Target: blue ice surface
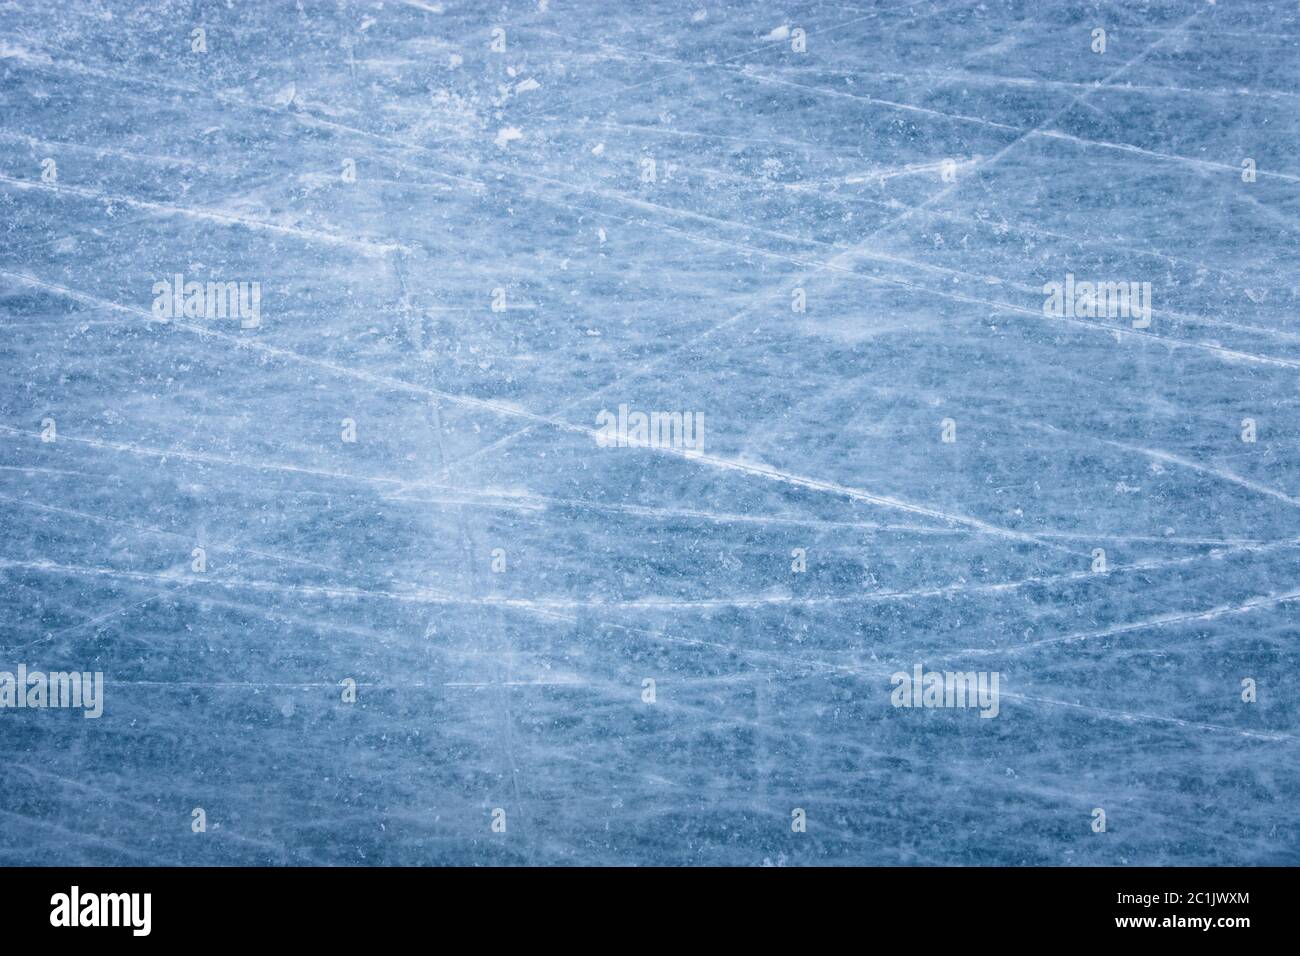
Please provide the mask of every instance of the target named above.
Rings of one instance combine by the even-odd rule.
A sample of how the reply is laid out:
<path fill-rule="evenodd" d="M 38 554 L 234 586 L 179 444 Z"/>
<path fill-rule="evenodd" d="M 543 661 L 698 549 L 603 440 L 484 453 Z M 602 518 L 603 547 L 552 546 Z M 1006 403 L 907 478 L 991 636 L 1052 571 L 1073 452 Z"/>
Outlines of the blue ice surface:
<path fill-rule="evenodd" d="M 1290 1 L 809 3 L 107 2 L 0 3 L 0 667 L 104 673 L 104 716 L 54 709 L 0 709 L 0 864 L 1300 864 L 1300 417 L 1300 12 Z M 597 443 L 596 416 L 621 406 L 705 414 L 704 455 Z M 892 706 L 891 674 L 925 669 L 999 673 L 1001 712 Z M 1044 285 L 1064 278 L 1151 283 L 1152 321 L 1044 315 Z M 155 283 L 185 280 L 259 282 L 261 321 L 154 317 Z"/>

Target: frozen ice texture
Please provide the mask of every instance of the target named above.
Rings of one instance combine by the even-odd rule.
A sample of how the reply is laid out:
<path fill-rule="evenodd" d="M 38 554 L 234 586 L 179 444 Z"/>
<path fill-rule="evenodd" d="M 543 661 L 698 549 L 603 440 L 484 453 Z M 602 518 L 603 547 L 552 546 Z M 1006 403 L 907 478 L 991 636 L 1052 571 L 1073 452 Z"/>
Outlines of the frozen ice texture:
<path fill-rule="evenodd" d="M 1300 864 L 1300 392 L 1300 14 L 1292 2 L 1118 2 L 708 3 L 69 3 L 0 5 L 0 666 L 104 673 L 105 713 L 0 708 L 0 862 L 10 864 Z M 914 668 L 1000 673 L 1001 712 L 892 707 L 890 675 Z M 597 444 L 597 415 L 620 408 L 705 414 L 704 453 Z M 1150 282 L 1152 321 L 1044 315 L 1045 283 Z M 259 320 L 154 315 L 156 284 L 183 281 L 258 283 Z"/>

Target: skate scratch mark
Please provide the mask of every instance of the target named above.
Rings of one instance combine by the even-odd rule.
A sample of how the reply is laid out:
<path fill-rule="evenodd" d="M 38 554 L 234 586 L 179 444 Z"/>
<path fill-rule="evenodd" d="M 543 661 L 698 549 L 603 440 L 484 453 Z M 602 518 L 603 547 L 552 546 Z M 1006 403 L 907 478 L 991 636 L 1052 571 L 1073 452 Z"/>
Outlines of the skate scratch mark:
<path fill-rule="evenodd" d="M 1258 609 L 1271 607 L 1300 600 L 1300 589 L 1280 594 L 1253 597 L 1239 604 L 1219 606 L 1201 611 L 1179 612 L 1159 615 L 1139 621 L 1127 623 L 1092 631 L 1074 633 L 1012 646 L 993 648 L 971 648 L 955 653 L 967 655 L 1015 655 L 1045 647 L 1061 644 L 1081 642 L 1144 630 L 1161 628 L 1169 625 L 1214 620 L 1224 616 L 1248 613 Z"/>
<path fill-rule="evenodd" d="M 178 206 L 105 193 L 66 184 L 54 184 L 18 179 L 0 174 L 0 183 L 24 190 L 42 190 L 63 196 L 67 195 L 149 211 L 162 215 L 177 215 L 255 230 L 268 231 L 310 241 L 355 248 L 370 255 L 381 256 L 396 252 L 410 252 L 409 248 L 401 245 L 377 243 L 298 227 L 287 226 L 199 207 Z"/>
<path fill-rule="evenodd" d="M 996 536 L 1047 546 L 1033 535 L 1004 528 L 979 519 L 911 503 L 902 499 L 800 475 L 773 467 L 670 447 L 657 447 L 649 450 L 711 467 L 759 477 L 811 490 L 818 491 L 968 526 Z M 186 322 L 172 320 L 163 324 L 222 340 L 280 358 L 327 369 L 338 374 L 400 390 L 443 399 L 461 405 L 491 411 L 502 416 L 523 418 L 537 424 L 543 424 L 596 441 L 600 435 L 596 429 L 573 424 L 555 417 L 529 412 L 514 405 L 442 392 L 397 379 L 369 373 L 268 345 L 252 338 L 231 335 Z M 72 293 L 75 297 L 139 314 L 155 321 L 150 313 L 80 293 Z M 25 275 L 0 271 L 1 275 L 60 292 L 72 291 Z"/>

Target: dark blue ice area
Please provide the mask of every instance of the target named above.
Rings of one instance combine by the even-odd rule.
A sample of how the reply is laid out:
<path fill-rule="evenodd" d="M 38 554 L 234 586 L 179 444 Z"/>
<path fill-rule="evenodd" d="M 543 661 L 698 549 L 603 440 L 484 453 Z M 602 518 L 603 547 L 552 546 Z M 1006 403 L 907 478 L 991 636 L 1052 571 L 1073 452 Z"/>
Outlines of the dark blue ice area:
<path fill-rule="evenodd" d="M 1300 864 L 1300 11 L 1292 1 L 807 3 L 67 2 L 0 4 L 0 666 L 104 673 L 104 713 L 0 708 L 0 864 Z M 1000 674 L 1001 712 L 893 707 L 890 674 L 915 667 Z M 596 416 L 619 407 L 704 414 L 704 452 L 598 445 Z M 1078 280 L 1151 283 L 1151 320 L 1044 315 L 1044 284 Z M 258 282 L 260 320 L 154 315 L 156 282 Z"/>

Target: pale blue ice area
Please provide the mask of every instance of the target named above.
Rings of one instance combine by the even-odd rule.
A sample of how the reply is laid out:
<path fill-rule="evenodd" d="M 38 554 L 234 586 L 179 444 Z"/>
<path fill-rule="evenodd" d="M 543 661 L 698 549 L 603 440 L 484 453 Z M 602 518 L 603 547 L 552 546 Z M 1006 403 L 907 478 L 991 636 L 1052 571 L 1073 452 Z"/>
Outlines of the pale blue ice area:
<path fill-rule="evenodd" d="M 1299 864 L 1300 841 L 1300 6 L 1284 0 L 796 2 L 60 2 L 0 2 L 0 668 L 103 673 L 105 713 L 0 707 L 0 864 Z M 893 707 L 891 674 L 920 666 L 1000 675 L 1000 710 Z M 704 451 L 600 445 L 596 417 L 619 409 L 704 414 Z M 1045 283 L 1150 283 L 1151 318 L 1044 315 Z M 155 313 L 157 283 L 257 282 L 257 322 Z"/>

